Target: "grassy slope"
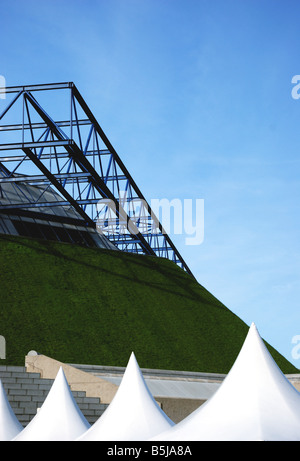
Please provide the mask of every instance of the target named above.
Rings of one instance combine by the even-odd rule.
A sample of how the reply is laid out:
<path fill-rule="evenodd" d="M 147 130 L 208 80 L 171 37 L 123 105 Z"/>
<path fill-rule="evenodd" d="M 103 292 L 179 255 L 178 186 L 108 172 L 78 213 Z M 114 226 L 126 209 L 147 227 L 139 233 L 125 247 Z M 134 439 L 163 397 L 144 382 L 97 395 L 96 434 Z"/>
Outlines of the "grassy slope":
<path fill-rule="evenodd" d="M 199 284 L 168 260 L 104 250 L 94 250 L 72 245 L 1 235 L 0 239 L 1 287 L 0 313 L 1 323 L 0 334 L 6 338 L 6 360 L 1 360 L 1 364 L 24 364 L 24 357 L 31 348 L 62 362 L 125 366 L 133 350 L 141 367 L 223 373 L 228 373 L 244 341 L 249 327 Z M 271 353 L 284 373 L 299 372 L 288 361 L 271 348 Z"/>

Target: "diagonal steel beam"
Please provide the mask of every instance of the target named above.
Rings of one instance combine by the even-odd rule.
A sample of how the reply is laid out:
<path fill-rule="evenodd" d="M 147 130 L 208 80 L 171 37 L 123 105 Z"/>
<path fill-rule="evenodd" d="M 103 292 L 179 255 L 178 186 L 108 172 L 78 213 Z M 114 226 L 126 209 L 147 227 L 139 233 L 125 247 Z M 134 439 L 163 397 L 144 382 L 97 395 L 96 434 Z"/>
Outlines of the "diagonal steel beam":
<path fill-rule="evenodd" d="M 74 96 L 95 128 L 104 143 L 113 156 L 118 165 L 123 173 L 128 179 L 135 192 L 140 199 L 145 203 L 147 203 L 148 209 L 149 214 L 155 219 L 157 226 L 160 231 L 164 236 L 166 241 L 176 256 L 181 262 L 184 269 L 191 275 L 193 275 L 179 252 L 168 235 L 159 221 L 154 214 L 142 193 L 122 161 L 112 145 L 101 127 L 75 85 L 73 84 L 71 90 Z"/>
<path fill-rule="evenodd" d="M 64 146 L 71 158 L 73 158 L 82 171 L 89 173 L 91 175 L 90 180 L 102 197 L 110 200 L 114 204 L 114 208 L 120 220 L 127 225 L 128 230 L 134 239 L 138 239 L 146 254 L 155 255 L 154 251 L 127 214 L 123 208 L 99 175 L 74 141 L 67 143 Z M 58 142 L 67 141 L 59 127 L 55 123 L 42 108 L 36 100 L 30 93 L 26 93 L 25 96 L 43 120 L 50 128 L 53 133 L 58 139 Z M 55 181 L 55 177 L 52 174 L 52 176 Z M 59 187 L 63 189 L 61 185 Z"/>

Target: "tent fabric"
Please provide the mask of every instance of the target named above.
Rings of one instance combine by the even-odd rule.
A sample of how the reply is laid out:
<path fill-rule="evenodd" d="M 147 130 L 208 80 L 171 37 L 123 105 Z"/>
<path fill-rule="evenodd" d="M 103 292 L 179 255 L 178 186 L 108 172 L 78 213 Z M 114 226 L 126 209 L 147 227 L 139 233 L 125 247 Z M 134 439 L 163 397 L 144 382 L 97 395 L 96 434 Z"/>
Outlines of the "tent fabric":
<path fill-rule="evenodd" d="M 168 441 L 174 440 L 205 441 L 300 441 L 300 394 L 285 377 L 273 359 L 253 323 L 249 329 L 246 339 L 233 366 L 218 390 L 208 401 L 175 426 L 152 439 Z"/>
<path fill-rule="evenodd" d="M 161 441 L 300 441 L 300 394 L 283 374 L 272 357 L 253 322 L 249 330 L 243 345 L 230 371 L 220 386 L 208 401 L 179 423 L 175 425 L 155 401 L 145 381 L 134 354 L 132 353 L 115 397 L 100 418 L 91 426 L 78 407 L 61 367 L 51 388 L 41 408 L 31 421 L 25 428 L 20 424 L 9 403 L 3 385 L 0 379 L 0 440 L 31 441 Z"/>
<path fill-rule="evenodd" d="M 54 382 L 41 408 L 30 422 L 13 440 L 16 441 L 70 441 L 74 440 L 88 429 L 90 425 L 82 413 L 77 404 L 70 389 L 64 373 L 62 367 L 60 367 Z"/>
<path fill-rule="evenodd" d="M 87 432 L 77 439 L 79 441 L 113 441 L 146 440 L 155 435 L 172 427 L 174 424 L 166 414 L 162 410 L 154 399 L 147 386 L 134 354 L 132 352 L 120 385 L 112 401 L 106 410 Z"/>
<path fill-rule="evenodd" d="M 0 379 L 0 441 L 10 441 L 20 433 L 23 429 L 22 425 L 17 418 L 8 400 L 2 381 Z"/>

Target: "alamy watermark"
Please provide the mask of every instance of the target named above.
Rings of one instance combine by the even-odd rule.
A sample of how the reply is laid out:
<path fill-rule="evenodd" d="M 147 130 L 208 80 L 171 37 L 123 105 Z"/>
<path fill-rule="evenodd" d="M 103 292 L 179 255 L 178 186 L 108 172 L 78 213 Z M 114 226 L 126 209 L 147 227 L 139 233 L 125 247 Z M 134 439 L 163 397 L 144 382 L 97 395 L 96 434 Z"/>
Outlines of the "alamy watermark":
<path fill-rule="evenodd" d="M 0 99 L 6 99 L 6 80 L 4 76 L 0 75 Z"/>
<path fill-rule="evenodd" d="M 6 359 L 6 341 L 4 337 L 5 336 L 0 336 L 0 359 Z"/>
<path fill-rule="evenodd" d="M 300 75 L 294 75 L 292 78 L 291 83 L 294 84 L 293 89 L 292 87 L 291 94 L 292 98 L 296 100 L 300 99 Z"/>
<path fill-rule="evenodd" d="M 292 349 L 292 353 L 291 354 L 293 359 L 297 360 L 300 359 L 300 335 L 294 335 L 292 339 L 292 344 L 296 344 L 295 345 Z"/>
<path fill-rule="evenodd" d="M 185 235 L 185 245 L 199 245 L 203 243 L 204 237 L 204 199 L 183 199 L 175 198 L 171 200 L 167 199 L 152 199 L 149 204 L 141 198 L 128 199 L 125 193 L 121 192 L 117 203 L 109 199 L 101 199 L 97 204 L 97 227 L 103 234 L 116 234 L 120 235 L 125 234 L 137 235 L 138 233 L 153 235 L 162 233 L 164 234 Z"/>

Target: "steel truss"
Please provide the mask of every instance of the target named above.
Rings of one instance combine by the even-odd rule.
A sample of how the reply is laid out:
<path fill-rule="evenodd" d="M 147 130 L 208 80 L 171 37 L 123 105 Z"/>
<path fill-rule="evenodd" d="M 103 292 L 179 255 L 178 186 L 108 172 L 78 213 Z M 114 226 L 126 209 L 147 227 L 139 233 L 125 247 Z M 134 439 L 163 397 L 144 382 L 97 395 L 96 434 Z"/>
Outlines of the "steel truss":
<path fill-rule="evenodd" d="M 0 94 L 5 91 L 6 97 L 13 95 L 12 99 L 0 116 L 1 123 L 7 119 L 13 123 L 0 124 L 0 135 L 2 139 L 0 150 L 0 213 L 12 213 L 21 210 L 65 205 L 74 208 L 80 215 L 87 226 L 92 226 L 100 229 L 116 247 L 123 251 L 168 258 L 192 275 L 190 270 L 157 218 L 76 87 L 72 82 L 10 87 L 0 89 Z M 67 107 L 68 119 L 55 121 L 47 113 L 36 98 L 45 91 L 69 91 Z M 10 204 L 1 200 L 1 186 L 6 183 L 13 184 L 22 199 Z M 64 201 L 59 200 L 50 202 L 43 198 L 45 193 L 50 187 L 58 192 Z M 30 188 L 21 188 L 22 184 L 39 186 L 40 196 L 33 198 L 30 193 Z M 3 143 L 5 133 L 9 142 Z"/>

